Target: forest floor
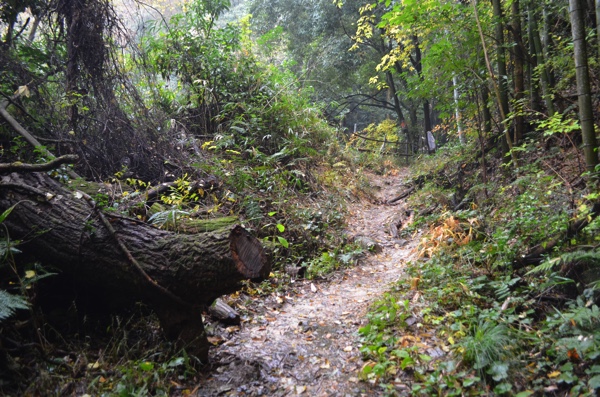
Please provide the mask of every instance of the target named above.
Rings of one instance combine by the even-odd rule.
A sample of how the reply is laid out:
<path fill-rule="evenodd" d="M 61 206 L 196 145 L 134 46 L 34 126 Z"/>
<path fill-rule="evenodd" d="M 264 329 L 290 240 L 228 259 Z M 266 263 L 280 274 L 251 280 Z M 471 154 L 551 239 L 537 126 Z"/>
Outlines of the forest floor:
<path fill-rule="evenodd" d="M 196 390 L 197 396 L 279 396 L 296 395 L 319 396 L 376 396 L 380 391 L 377 386 L 357 379 L 363 364 L 359 350 L 361 346 L 357 329 L 366 323 L 366 313 L 370 305 L 390 289 L 391 284 L 404 276 L 403 271 L 405 262 L 413 257 L 417 239 L 410 241 L 393 238 L 387 231 L 387 226 L 403 207 L 403 203 L 393 206 L 381 204 L 400 193 L 407 171 L 402 169 L 398 175 L 381 177 L 373 174 L 369 176 L 371 184 L 377 191 L 378 200 L 349 203 L 348 234 L 352 236 L 366 236 L 377 242 L 381 249 L 364 255 L 355 266 L 348 267 L 334 273 L 325 280 L 295 280 L 291 289 L 272 293 L 244 317 L 240 326 L 217 329 L 209 327 L 209 333 L 225 335 L 216 337 L 223 343 L 211 350 L 211 368 Z"/>

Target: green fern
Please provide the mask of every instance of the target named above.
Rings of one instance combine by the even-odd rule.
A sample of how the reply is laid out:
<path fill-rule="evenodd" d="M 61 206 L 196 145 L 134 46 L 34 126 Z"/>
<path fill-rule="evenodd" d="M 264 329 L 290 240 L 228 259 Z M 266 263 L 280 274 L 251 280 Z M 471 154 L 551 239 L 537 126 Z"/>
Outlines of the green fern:
<path fill-rule="evenodd" d="M 591 263 L 596 265 L 600 265 L 600 252 L 596 250 L 592 251 L 587 251 L 579 250 L 577 251 L 565 253 L 558 257 L 549 259 L 546 260 L 539 265 L 529 271 L 526 275 L 541 273 L 547 273 L 554 269 L 557 266 L 567 263 L 580 262 Z"/>
<path fill-rule="evenodd" d="M 158 212 L 151 216 L 148 220 L 149 223 L 155 226 L 159 227 L 172 226 L 176 226 L 177 220 L 184 216 L 189 215 L 189 212 L 179 210 L 175 209 L 170 209 L 170 210 Z"/>
<path fill-rule="evenodd" d="M 6 319 L 11 316 L 15 313 L 17 309 L 29 309 L 26 301 L 23 297 L 11 294 L 1 289 L 0 290 L 0 322 Z"/>

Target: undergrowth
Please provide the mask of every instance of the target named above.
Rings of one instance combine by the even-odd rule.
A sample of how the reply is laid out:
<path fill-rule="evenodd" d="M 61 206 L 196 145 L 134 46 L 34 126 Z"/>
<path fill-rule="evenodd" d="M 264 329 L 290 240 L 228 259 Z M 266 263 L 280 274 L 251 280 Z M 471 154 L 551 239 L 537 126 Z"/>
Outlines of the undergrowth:
<path fill-rule="evenodd" d="M 600 223 L 597 218 L 575 237 L 564 239 L 567 228 L 572 219 L 590 216 L 585 190 L 575 193 L 560 168 L 544 166 L 549 163 L 558 164 L 561 160 L 540 152 L 538 147 L 525 145 L 520 155 L 527 159 L 516 177 L 510 172 L 500 172 L 483 181 L 481 166 L 469 159 L 469 149 L 450 147 L 425 160 L 422 168 L 416 170 L 414 180 L 422 179 L 424 186 L 408 200 L 417 213 L 415 220 L 403 233 L 421 236 L 415 259 L 407 264 L 405 278 L 371 308 L 367 325 L 359 330 L 363 341 L 362 354 L 366 361 L 360 373 L 362 380 L 378 384 L 390 395 L 513 395 L 517 396 L 544 395 L 593 396 L 600 390 L 600 314 L 598 292 L 600 258 L 598 230 Z M 534 266 L 520 265 L 519 260 L 534 246 L 551 247 Z M 455 210 L 457 193 L 468 198 L 468 205 Z M 563 235 L 558 245 L 552 240 Z M 593 191 L 587 198 L 594 199 Z"/>

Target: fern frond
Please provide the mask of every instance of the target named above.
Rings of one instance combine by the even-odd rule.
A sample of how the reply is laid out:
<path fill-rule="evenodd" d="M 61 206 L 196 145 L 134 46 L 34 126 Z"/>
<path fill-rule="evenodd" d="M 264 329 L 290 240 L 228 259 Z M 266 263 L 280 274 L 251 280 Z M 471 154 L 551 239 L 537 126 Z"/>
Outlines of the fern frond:
<path fill-rule="evenodd" d="M 0 322 L 6 319 L 14 314 L 17 309 L 28 309 L 27 301 L 21 296 L 14 295 L 0 289 Z"/>
<path fill-rule="evenodd" d="M 526 275 L 538 273 L 546 273 L 552 270 L 557 266 L 567 263 L 579 262 L 590 263 L 600 265 L 600 251 L 596 250 L 591 251 L 577 250 L 578 251 L 568 252 L 563 254 L 558 257 L 546 260 L 539 265 L 527 272 Z"/>
<path fill-rule="evenodd" d="M 176 224 L 177 220 L 182 217 L 189 215 L 189 212 L 173 209 L 170 210 L 158 212 L 151 216 L 147 221 L 151 224 L 160 227 L 167 225 L 172 225 Z"/>
<path fill-rule="evenodd" d="M 554 267 L 560 264 L 561 262 L 561 257 L 555 257 L 557 258 L 547 259 L 544 261 L 539 265 L 535 267 L 526 273 L 526 275 L 536 274 L 543 273 L 547 273 L 554 269 Z"/>

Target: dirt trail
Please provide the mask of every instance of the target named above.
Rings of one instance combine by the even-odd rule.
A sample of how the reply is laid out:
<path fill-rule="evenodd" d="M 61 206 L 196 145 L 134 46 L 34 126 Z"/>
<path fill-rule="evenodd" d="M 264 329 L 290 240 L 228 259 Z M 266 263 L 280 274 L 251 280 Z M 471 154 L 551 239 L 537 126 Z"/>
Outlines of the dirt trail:
<path fill-rule="evenodd" d="M 378 395 L 378 389 L 357 379 L 358 371 L 363 364 L 359 354 L 360 343 L 357 333 L 359 327 L 366 323 L 365 314 L 369 305 L 386 291 L 391 283 L 403 276 L 403 264 L 410 256 L 415 243 L 393 239 L 386 231 L 388 222 L 399 213 L 401 206 L 387 206 L 363 202 L 350 205 L 349 234 L 368 236 L 382 247 L 381 253 L 365 255 L 356 266 L 337 273 L 326 282 L 296 281 L 295 294 L 270 296 L 266 301 L 264 313 L 258 314 L 251 322 L 243 323 L 241 330 L 212 352 L 213 369 L 197 390 L 197 396 L 278 396 L 296 395 L 317 396 L 343 396 Z M 385 178 L 373 176 L 371 182 L 379 191 L 380 200 L 390 199 L 400 192 L 403 175 Z"/>

